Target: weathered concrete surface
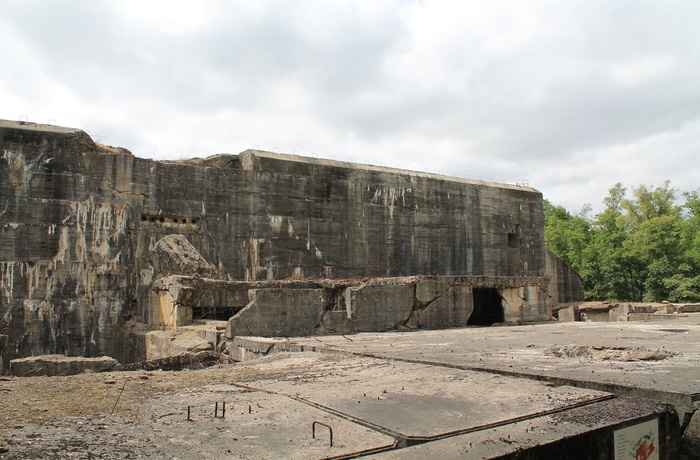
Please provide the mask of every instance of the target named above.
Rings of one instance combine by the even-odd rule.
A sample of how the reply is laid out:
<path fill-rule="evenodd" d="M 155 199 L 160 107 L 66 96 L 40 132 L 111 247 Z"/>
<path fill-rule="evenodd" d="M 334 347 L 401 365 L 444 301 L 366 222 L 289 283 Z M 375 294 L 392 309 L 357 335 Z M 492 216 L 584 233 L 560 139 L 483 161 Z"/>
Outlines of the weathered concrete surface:
<path fill-rule="evenodd" d="M 652 401 L 629 398 L 620 398 L 574 409 L 554 415 L 547 415 L 492 428 L 472 432 L 410 447 L 373 455 L 377 459 L 436 459 L 459 458 L 482 459 L 576 459 L 587 460 L 595 458 L 608 459 L 628 457 L 616 457 L 615 442 L 615 433 L 651 420 L 660 428 L 660 434 L 654 441 L 654 451 L 660 458 L 675 459 L 679 458 L 677 438 L 674 416 L 665 406 Z M 629 456 L 633 450 L 630 444 L 621 453 Z"/>
<path fill-rule="evenodd" d="M 362 333 L 350 337 L 336 336 L 286 339 L 282 341 L 258 339 L 259 355 L 284 351 L 315 351 L 327 353 L 347 353 L 458 369 L 483 370 L 499 376 L 520 376 L 548 382 L 553 385 L 567 385 L 610 392 L 619 396 L 648 398 L 673 405 L 678 413 L 681 428 L 685 430 L 686 453 L 696 452 L 694 445 L 700 445 L 700 436 L 696 433 L 700 397 L 700 314 L 689 314 L 651 322 L 597 323 L 569 322 L 507 327 L 473 328 L 404 333 L 398 332 L 380 334 Z M 425 455 L 449 456 L 454 452 L 451 447 L 436 450 L 432 444 L 416 449 L 418 459 Z M 573 431 L 549 426 L 547 432 L 554 436 L 577 436 L 588 428 L 572 427 Z M 513 445 L 528 445 L 546 443 L 548 438 L 532 435 L 525 438 L 519 434 Z M 490 447 L 483 452 L 509 452 L 510 440 L 501 442 L 491 435 L 490 440 L 496 439 L 494 451 Z M 474 446 L 486 439 L 480 434 L 454 443 L 456 449 L 472 442 Z M 246 343 L 240 343 L 239 356 L 245 356 Z M 571 351 L 566 353 L 555 353 L 556 349 Z M 599 420 L 588 427 L 593 428 Z"/>
<path fill-rule="evenodd" d="M 159 358 L 141 362 L 131 363 L 121 366 L 122 371 L 148 370 L 171 371 L 180 371 L 186 369 L 200 369 L 214 364 L 219 363 L 219 354 L 213 351 L 199 351 L 197 352 L 185 352 L 175 355 L 170 355 L 164 358 Z"/>
<path fill-rule="evenodd" d="M 546 273 L 550 274 L 549 295 L 551 296 L 553 305 L 572 302 L 581 301 L 584 297 L 584 288 L 582 278 L 570 267 L 560 259 L 549 249 L 545 249 L 545 255 Z"/>
<path fill-rule="evenodd" d="M 7 329 L 8 342 L 2 361 L 24 356 L 52 353 L 91 356 L 103 355 L 126 356 L 123 325 L 134 319 L 158 328 L 175 328 L 188 320 L 190 312 L 174 299 L 152 300 L 152 284 L 157 276 L 195 271 L 202 276 L 229 276 L 241 280 L 263 280 L 428 275 L 547 279 L 547 269 L 542 232 L 542 195 L 532 188 L 482 182 L 395 169 L 255 151 L 180 162 L 159 162 L 138 158 L 121 149 L 97 145 L 81 130 L 0 120 L 0 302 L 0 331 Z M 546 284 L 532 302 L 534 312 L 546 311 L 550 301 Z M 427 323 L 449 323 L 455 319 L 444 320 L 426 310 Z M 536 320 L 524 313 L 522 321 Z"/>
<path fill-rule="evenodd" d="M 216 267 L 203 258 L 193 245 L 182 235 L 177 234 L 175 235 L 168 235 L 160 239 L 151 250 L 149 255 L 149 259 L 156 275 L 161 274 L 166 275 L 181 275 L 192 276 L 196 275 L 205 278 L 210 278 L 215 279 L 219 277 Z"/>
<path fill-rule="evenodd" d="M 557 318 L 559 322 L 571 322 L 580 320 L 580 314 L 579 310 L 578 305 L 570 305 L 563 308 L 558 309 L 556 312 Z"/>
<path fill-rule="evenodd" d="M 329 375 L 309 375 L 305 371 L 303 385 L 293 386 L 294 397 L 333 409 L 350 417 L 377 426 L 406 442 L 417 442 L 432 439 L 441 435 L 471 428 L 496 425 L 504 421 L 593 402 L 611 397 L 608 393 L 565 386 L 552 387 L 536 380 L 507 377 L 480 372 L 444 368 L 437 372 L 434 366 L 414 363 L 402 363 L 389 360 L 341 359 L 335 356 L 318 357 L 301 355 L 296 359 L 300 366 L 308 366 L 320 370 L 320 363 L 327 363 Z M 285 394 L 289 391 L 289 382 L 267 379 L 260 382 L 250 382 L 247 386 Z M 345 384 L 350 377 L 353 381 L 352 385 Z"/>
<path fill-rule="evenodd" d="M 290 339 L 293 345 L 314 347 L 380 357 L 461 367 L 467 369 L 482 369 L 508 375 L 527 376 L 552 382 L 613 392 L 618 395 L 656 399 L 674 404 L 680 413 L 692 413 L 700 401 L 700 313 L 669 320 L 615 323 L 554 322 L 545 324 L 505 327 L 473 328 L 432 331 L 401 332 L 381 334 L 364 333 L 353 335 L 351 340 L 341 336 Z M 567 346 L 594 347 L 622 350 L 640 348 L 653 352 L 657 350 L 674 354 L 662 360 L 645 360 L 629 361 L 582 356 L 558 357 L 547 351 Z"/>
<path fill-rule="evenodd" d="M 432 364 L 340 354 L 282 353 L 246 363 L 192 372 L 111 373 L 97 381 L 91 374 L 61 380 L 43 391 L 41 399 L 34 400 L 24 395 L 28 385 L 44 383 L 47 379 L 19 379 L 28 383 L 20 387 L 15 381 L 1 382 L 28 404 L 10 404 L 0 416 L 8 459 L 44 458 L 54 453 L 116 455 L 191 458 L 220 458 L 230 456 L 257 458 L 317 458 L 366 456 L 380 458 L 382 454 L 411 458 L 451 458 L 456 451 L 470 458 L 491 458 L 500 454 L 514 454 L 521 458 L 565 458 L 545 450 L 554 446 L 570 458 L 586 458 L 592 452 L 595 458 L 609 458 L 616 429 L 656 420 L 653 439 L 660 459 L 678 459 L 678 419 L 671 406 L 643 400 L 618 398 L 606 392 L 554 385 L 544 382 Z M 67 406 L 63 409 L 73 417 L 63 417 L 54 403 L 69 386 L 82 389 L 81 412 Z M 313 438 L 312 425 L 315 420 L 329 425 L 334 433 L 331 447 L 328 428 L 319 425 Z M 121 381 L 128 383 L 118 404 L 114 405 Z M 38 422 L 36 407 L 50 406 Z M 226 417 L 221 417 L 222 402 L 226 402 Z"/>
<path fill-rule="evenodd" d="M 700 452 L 700 411 L 696 411 L 693 415 L 686 428 L 683 434 L 683 440 L 686 444 L 686 450 L 690 452 Z"/>
<path fill-rule="evenodd" d="M 226 336 L 231 337 L 238 335 L 288 336 L 312 335 L 320 321 L 327 305 L 332 299 L 324 289 L 254 289 L 249 291 L 249 297 L 250 303 L 229 321 Z"/>
<path fill-rule="evenodd" d="M 152 360 L 166 358 L 170 356 L 175 356 L 184 353 L 197 353 L 203 351 L 214 351 L 216 345 L 208 340 L 202 337 L 192 330 L 181 329 L 177 331 L 150 331 L 145 333 L 146 351 L 144 360 Z"/>
<path fill-rule="evenodd" d="M 77 357 L 68 357 L 64 355 L 45 355 L 12 360 L 10 362 L 10 372 L 16 376 L 41 376 L 74 375 L 86 372 L 105 372 L 114 369 L 119 363 L 113 358 L 105 356 L 93 358 Z"/>
<path fill-rule="evenodd" d="M 553 313 L 561 321 L 614 322 L 658 320 L 675 318 L 679 314 L 696 312 L 700 310 L 697 304 L 685 304 L 681 303 L 675 304 L 669 302 L 651 303 L 619 302 L 577 302 L 570 305 L 562 304 L 555 308 Z"/>
<path fill-rule="evenodd" d="M 488 287 L 494 289 L 494 296 L 498 296 L 498 305 L 481 308 L 492 308 L 500 312 L 501 322 L 516 323 L 550 320 L 550 310 L 547 306 L 546 278 L 496 277 L 435 277 L 422 277 L 382 278 L 366 280 L 315 280 L 263 283 L 221 282 L 221 292 L 231 292 L 233 305 L 240 305 L 240 292 L 247 289 L 249 303 L 230 318 L 226 334 L 228 340 L 237 336 L 265 336 L 278 337 L 396 330 L 462 327 L 468 324 L 478 302 L 473 295 L 474 289 Z M 189 291 L 194 284 L 187 279 L 169 278 L 172 282 L 167 287 L 172 292 L 180 292 L 182 286 Z M 198 293 L 188 297 L 200 299 Z M 181 306 L 186 305 L 187 300 L 180 300 Z"/>
<path fill-rule="evenodd" d="M 8 453 L 0 453 L 2 459 L 91 458 L 199 458 L 298 459 L 325 458 L 380 448 L 389 448 L 395 443 L 393 438 L 380 432 L 286 395 L 247 389 L 228 382 L 251 372 L 230 368 L 196 371 L 184 371 L 175 376 L 183 380 L 176 387 L 169 386 L 167 382 L 170 372 L 134 373 L 113 373 L 110 377 L 118 384 L 102 385 L 98 393 L 108 393 L 107 410 L 83 417 L 58 417 L 47 423 L 15 422 L 5 430 L 0 427 L 0 447 L 6 447 Z M 324 426 L 317 426 L 315 439 L 311 433 L 313 420 L 331 425 L 334 432 L 333 446 L 329 446 L 329 432 Z M 109 415 L 125 378 L 130 378 L 114 415 Z M 225 418 L 221 415 L 223 402 L 227 402 Z M 214 407 L 218 403 L 219 417 L 214 417 Z M 158 391 L 164 385 L 168 387 L 168 392 Z M 211 376 L 202 380 L 200 374 Z M 191 420 L 187 420 L 188 405 Z M 52 395 L 44 394 L 50 401 Z"/>

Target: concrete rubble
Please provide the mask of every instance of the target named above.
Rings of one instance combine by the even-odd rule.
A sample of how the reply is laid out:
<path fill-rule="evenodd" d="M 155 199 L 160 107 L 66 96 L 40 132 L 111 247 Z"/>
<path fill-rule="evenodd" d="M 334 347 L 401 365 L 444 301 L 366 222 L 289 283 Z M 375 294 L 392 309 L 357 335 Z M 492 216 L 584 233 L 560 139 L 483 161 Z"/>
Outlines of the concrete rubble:
<path fill-rule="evenodd" d="M 700 312 L 700 304 L 675 304 L 668 302 L 653 303 L 615 302 L 577 302 L 573 303 L 563 303 L 555 307 L 553 312 L 560 322 L 580 321 L 597 322 L 614 322 L 637 321 L 664 319 L 671 319 L 679 314 Z"/>

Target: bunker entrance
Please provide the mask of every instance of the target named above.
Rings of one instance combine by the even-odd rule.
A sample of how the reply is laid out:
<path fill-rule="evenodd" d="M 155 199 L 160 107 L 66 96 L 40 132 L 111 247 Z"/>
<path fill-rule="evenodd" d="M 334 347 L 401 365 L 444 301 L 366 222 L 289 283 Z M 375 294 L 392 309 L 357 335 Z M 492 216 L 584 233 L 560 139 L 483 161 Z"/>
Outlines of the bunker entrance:
<path fill-rule="evenodd" d="M 504 321 L 504 312 L 502 304 L 502 299 L 496 288 L 473 288 L 473 299 L 474 309 L 467 322 L 467 325 L 487 326 L 496 323 L 500 323 Z"/>

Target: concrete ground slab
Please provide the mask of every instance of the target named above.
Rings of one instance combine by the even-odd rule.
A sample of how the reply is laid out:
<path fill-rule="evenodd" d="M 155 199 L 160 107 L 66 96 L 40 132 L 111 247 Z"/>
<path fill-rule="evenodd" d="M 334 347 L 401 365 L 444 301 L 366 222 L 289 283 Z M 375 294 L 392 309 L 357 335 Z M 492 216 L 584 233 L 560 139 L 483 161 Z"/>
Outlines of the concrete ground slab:
<path fill-rule="evenodd" d="M 9 378 L 2 383 L 3 410 L 12 415 L 3 428 L 0 459 L 58 458 L 67 453 L 98 458 L 355 458 L 359 457 L 396 458 L 590 458 L 587 448 L 596 447 L 594 458 L 611 458 L 618 430 L 658 419 L 659 459 L 694 458 L 692 446 L 682 456 L 678 417 L 669 400 L 689 414 L 697 407 L 700 390 L 700 316 L 689 315 L 679 319 L 640 323 L 555 323 L 527 326 L 480 328 L 251 341 L 262 358 L 234 365 L 177 373 L 112 373 L 105 377 L 89 374 L 60 378 L 39 377 Z M 50 378 L 86 392 L 98 402 L 85 405 L 81 417 L 69 417 L 70 404 L 60 417 L 52 405 L 68 398 Z M 629 355 L 638 360 L 650 350 L 663 359 L 652 361 L 625 361 L 626 352 L 633 349 L 643 351 Z M 227 403 L 227 418 L 214 417 L 214 403 Z M 311 435 L 314 420 L 327 424 L 333 431 L 333 448 L 325 425 L 317 425 L 316 439 Z M 43 390 L 35 396 L 24 388 L 36 384 Z M 551 354 L 554 348 L 572 350 L 569 354 Z M 311 352 L 278 353 L 274 350 L 315 350 Z M 21 421 L 27 412 L 38 412 L 31 420 Z M 649 399 L 619 397 L 624 392 Z M 186 420 L 187 405 L 191 408 L 191 421 Z M 125 388 L 115 384 L 123 378 Z"/>
<path fill-rule="evenodd" d="M 13 439 L 11 451 L 21 455 L 13 458 L 155 458 L 178 459 L 192 458 L 211 459 L 226 458 L 249 459 L 273 459 L 277 458 L 300 459 L 334 457 L 390 448 L 395 442 L 391 437 L 283 395 L 254 391 L 232 385 L 218 384 L 155 397 L 141 407 L 135 415 L 126 418 L 122 415 L 102 418 L 67 418 L 41 426 L 30 424 L 16 425 L 5 433 L 6 439 Z M 312 425 L 315 420 L 333 428 L 333 443 L 331 447 L 329 432 L 325 425 L 317 424 L 315 438 Z M 130 446 L 139 447 L 132 457 Z M 93 453 L 90 457 L 82 457 L 80 453 Z"/>
<path fill-rule="evenodd" d="M 434 366 L 379 359 L 357 358 L 301 353 L 284 360 L 287 367 L 290 359 L 298 362 L 299 374 L 294 378 L 263 380 L 249 383 L 250 387 L 292 396 L 353 420 L 360 421 L 394 437 L 400 441 L 413 442 L 501 424 L 591 403 L 613 397 L 608 393 L 565 386 L 556 387 L 534 380 L 450 368 L 436 372 Z"/>
<path fill-rule="evenodd" d="M 0 459 L 84 458 L 200 458 L 204 459 L 359 458 L 420 444 L 426 449 L 396 450 L 420 458 L 432 457 L 449 458 L 454 454 L 447 441 L 467 447 L 483 443 L 485 456 L 498 456 L 507 446 L 533 449 L 542 444 L 564 442 L 570 448 L 573 436 L 595 444 L 598 449 L 610 458 L 609 433 L 584 437 L 601 424 L 613 428 L 621 423 L 646 421 L 659 415 L 658 437 L 666 436 L 679 445 L 678 420 L 673 407 L 655 402 L 624 406 L 636 408 L 631 412 L 610 411 L 607 403 L 619 399 L 604 392 L 556 385 L 546 382 L 435 365 L 339 353 L 277 353 L 249 362 L 194 371 L 170 372 L 90 374 L 60 378 L 13 378 L 3 382 L 4 392 L 22 398 L 2 407 L 13 415 L 1 430 Z M 70 402 L 59 413 L 54 406 L 56 401 L 80 401 L 83 395 L 66 395 L 62 384 L 86 393 L 81 417 L 59 416 L 71 413 Z M 673 446 L 667 446 L 659 458 L 666 460 L 675 459 Z M 32 384 L 42 389 L 40 393 L 24 391 Z M 530 435 L 535 427 L 545 427 L 540 435 Z M 578 425 L 570 431 L 556 427 L 560 425 Z M 549 455 L 533 458 L 566 458 Z M 224 401 L 227 407 L 225 418 L 222 413 Z M 26 421 L 27 411 L 34 415 Z"/>
<path fill-rule="evenodd" d="M 430 331 L 418 331 L 376 334 L 364 333 L 348 336 L 330 336 L 291 339 L 298 347 L 323 346 L 326 350 L 469 369 L 480 369 L 508 375 L 523 376 L 576 386 L 614 392 L 618 395 L 658 399 L 692 411 L 700 399 L 700 314 L 688 314 L 672 319 L 657 321 L 621 323 L 549 323 L 523 326 L 470 328 Z M 670 352 L 674 355 L 661 360 L 633 361 L 584 356 L 555 356 L 547 351 L 563 347 L 597 347 L 601 349 L 635 349 Z"/>

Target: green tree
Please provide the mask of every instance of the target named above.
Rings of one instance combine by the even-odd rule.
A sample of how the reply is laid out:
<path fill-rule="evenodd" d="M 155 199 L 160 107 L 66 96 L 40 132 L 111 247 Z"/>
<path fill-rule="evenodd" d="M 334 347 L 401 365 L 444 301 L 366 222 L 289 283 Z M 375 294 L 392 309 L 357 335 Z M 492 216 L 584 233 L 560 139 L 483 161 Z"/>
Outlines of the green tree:
<path fill-rule="evenodd" d="M 673 302 L 692 302 L 700 300 L 700 190 L 684 193 L 686 201 L 683 207 L 685 211 L 684 218 L 680 227 L 680 262 L 675 273 L 664 281 L 669 291 L 669 300 Z"/>
<path fill-rule="evenodd" d="M 545 245 L 561 259 L 577 271 L 583 260 L 583 252 L 589 243 L 590 224 L 582 215 L 574 216 L 561 206 L 554 205 L 548 201 L 544 199 L 544 210 L 545 224 L 544 231 Z"/>
<path fill-rule="evenodd" d="M 700 300 L 700 190 L 684 194 L 686 202 L 682 207 L 676 204 L 676 190 L 670 187 L 670 182 L 666 181 L 659 187 L 639 186 L 631 190 L 631 196 L 627 198 L 627 190 L 621 182 L 613 185 L 604 201 L 605 209 L 590 220 L 585 211 L 578 215 L 573 215 L 563 208 L 545 201 L 545 244 L 584 278 L 586 300 L 597 300 L 690 302 Z"/>
<path fill-rule="evenodd" d="M 609 194 L 603 201 L 606 206 L 605 210 L 596 216 L 593 222 L 593 233 L 590 246 L 587 252 L 589 270 L 582 275 L 586 286 L 586 294 L 588 299 L 619 300 L 634 300 L 643 293 L 643 283 L 640 276 L 643 266 L 626 249 L 628 237 L 624 211 L 626 189 L 621 183 L 617 183 L 609 190 Z"/>
<path fill-rule="evenodd" d="M 637 289 L 632 293 L 631 300 L 658 301 L 669 299 L 670 290 L 665 281 L 676 273 L 681 262 L 681 243 L 680 238 L 682 222 L 681 207 L 675 204 L 676 189 L 670 188 L 670 181 L 665 181 L 662 186 L 650 188 L 642 184 L 633 190 L 633 198 L 623 200 L 621 206 L 625 211 L 623 221 L 628 238 L 623 246 L 623 252 L 637 269 Z"/>

